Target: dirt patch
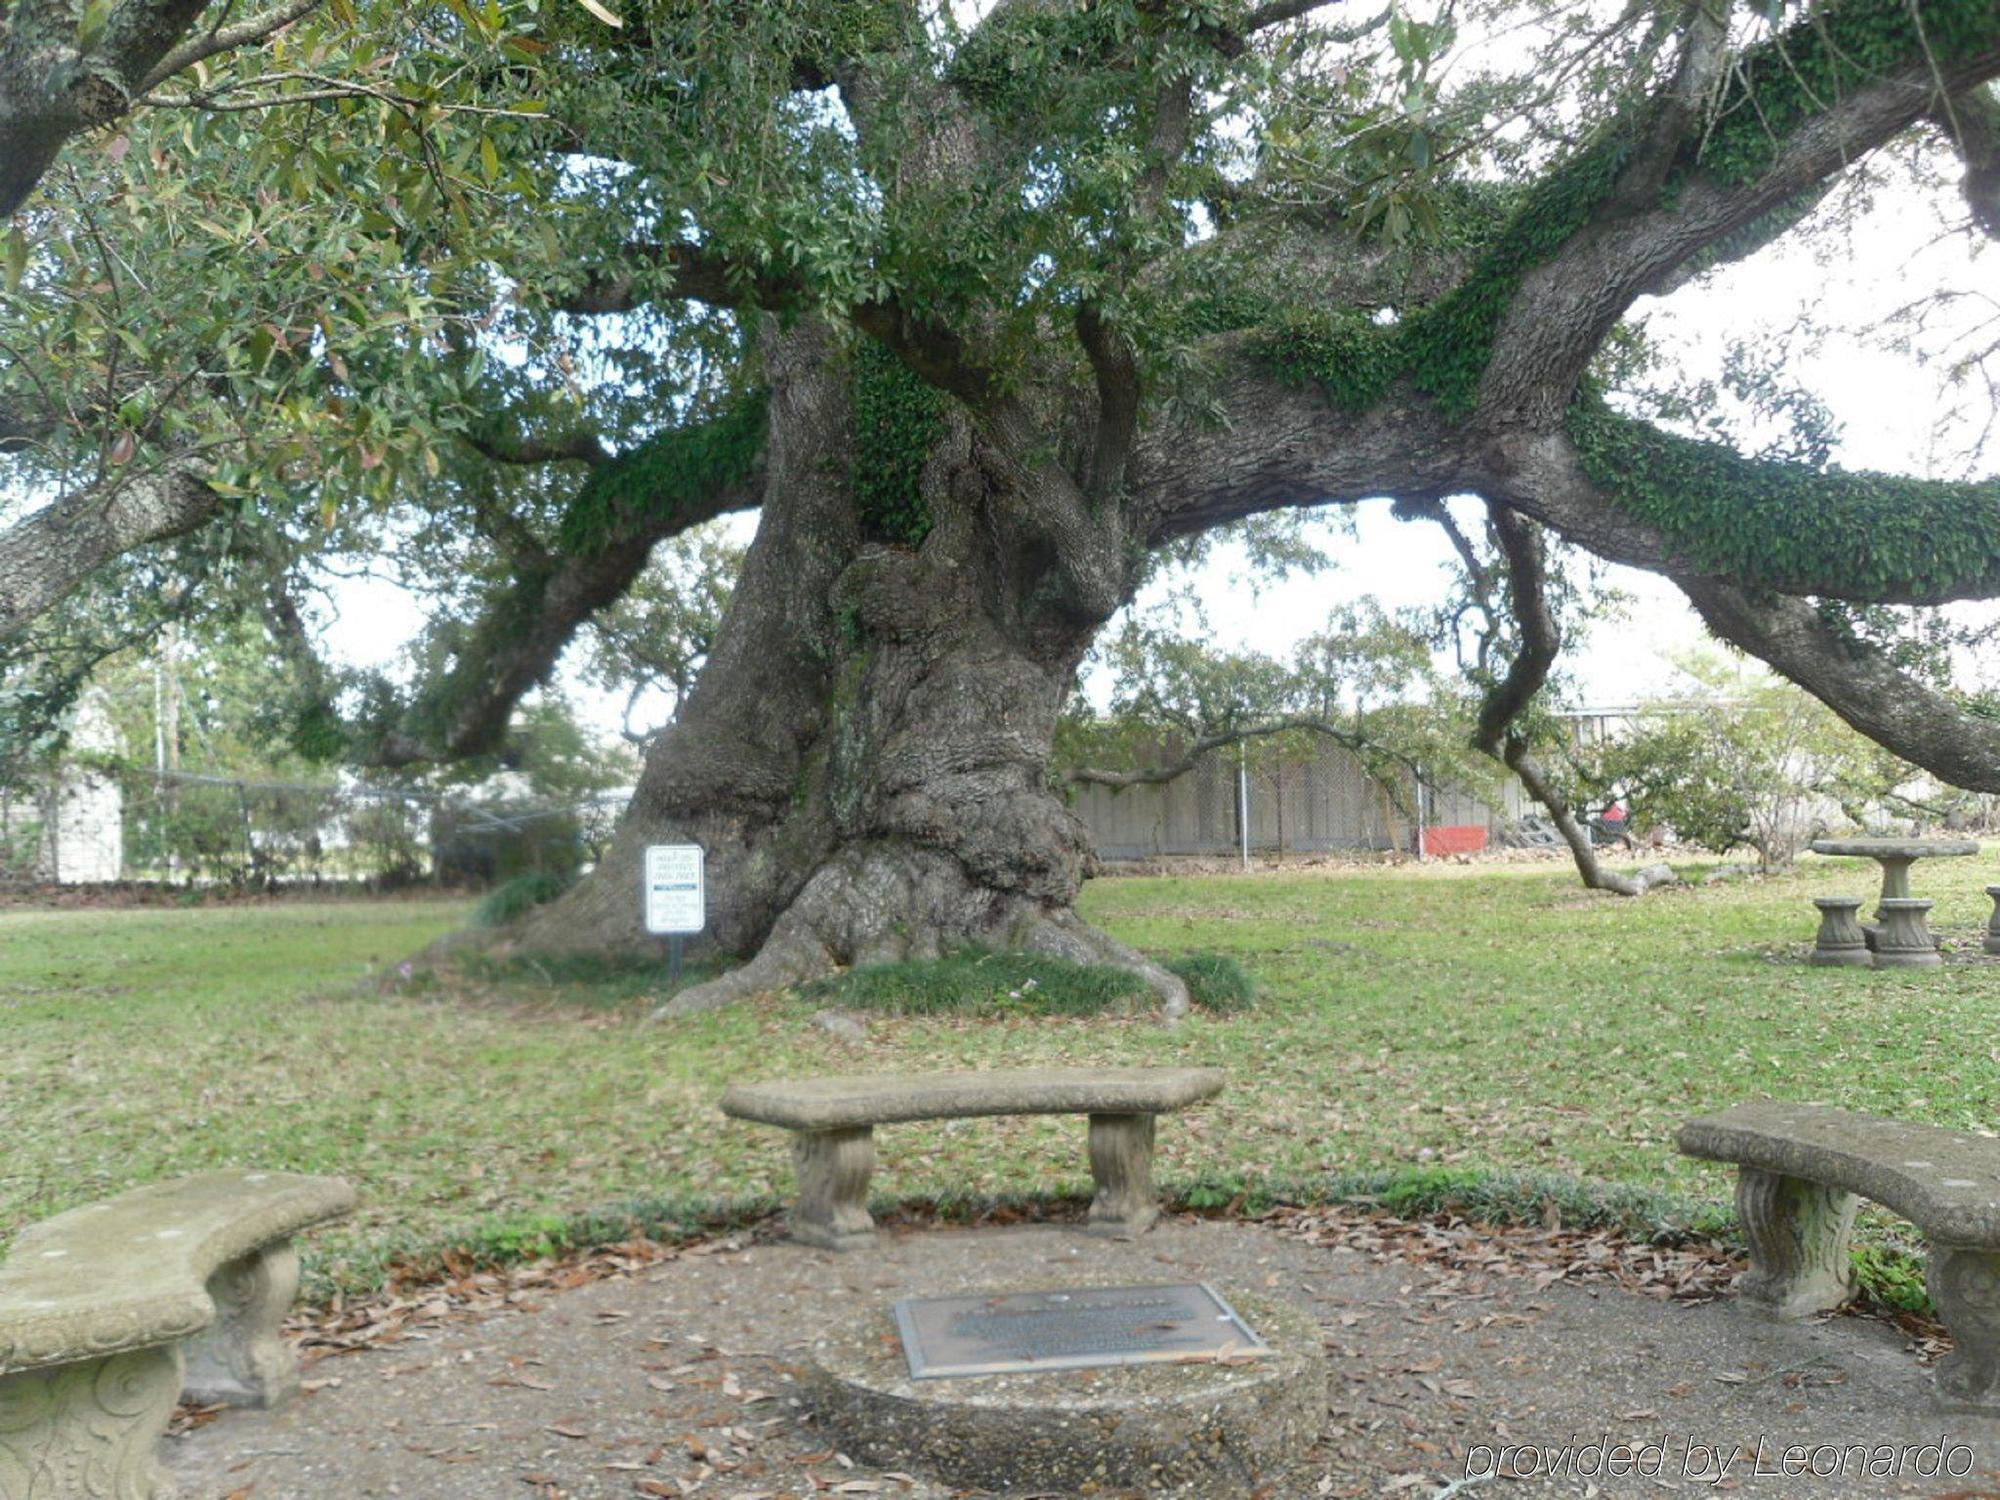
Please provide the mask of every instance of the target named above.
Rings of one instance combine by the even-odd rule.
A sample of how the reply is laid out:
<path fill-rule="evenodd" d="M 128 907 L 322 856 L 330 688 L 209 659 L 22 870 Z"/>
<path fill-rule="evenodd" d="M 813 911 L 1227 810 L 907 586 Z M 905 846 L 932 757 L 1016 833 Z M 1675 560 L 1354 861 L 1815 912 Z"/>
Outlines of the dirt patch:
<path fill-rule="evenodd" d="M 887 1232 L 870 1254 L 841 1257 L 788 1244 L 731 1239 L 563 1291 L 552 1286 L 459 1316 L 412 1319 L 390 1342 L 319 1360 L 308 1372 L 311 1396 L 279 1414 L 228 1412 L 169 1443 L 169 1466 L 193 1500 L 399 1496 L 406 1500 L 586 1500 L 590 1497 L 883 1495 L 938 1500 L 955 1492 L 915 1474 L 872 1470 L 847 1460 L 795 1395 L 799 1365 L 817 1330 L 898 1296 L 1060 1284 L 1084 1271 L 1138 1281 L 1192 1279 L 1289 1301 L 1319 1321 L 1330 1367 L 1329 1409 L 1321 1442 L 1246 1496 L 1657 1496 L 1663 1493 L 1851 1497 L 1993 1493 L 2000 1488 L 2000 1423 L 1933 1414 L 1924 1359 L 1935 1348 L 1922 1332 L 1859 1316 L 1778 1326 L 1719 1292 L 1729 1268 L 1707 1251 L 1686 1257 L 1546 1230 L 1491 1236 L 1460 1225 L 1386 1227 L 1378 1216 L 1345 1211 L 1290 1215 L 1268 1224 L 1176 1219 L 1135 1243 L 1100 1242 L 1062 1225 Z M 1866 1445 L 1912 1449 L 1943 1441 L 1962 1476 L 1789 1477 L 1779 1470 L 1784 1449 Z M 1658 1473 L 1609 1477 L 1601 1450 L 1628 1442 L 1658 1456 Z M 1491 1472 L 1532 1450 L 1539 1473 L 1514 1480 Z"/>

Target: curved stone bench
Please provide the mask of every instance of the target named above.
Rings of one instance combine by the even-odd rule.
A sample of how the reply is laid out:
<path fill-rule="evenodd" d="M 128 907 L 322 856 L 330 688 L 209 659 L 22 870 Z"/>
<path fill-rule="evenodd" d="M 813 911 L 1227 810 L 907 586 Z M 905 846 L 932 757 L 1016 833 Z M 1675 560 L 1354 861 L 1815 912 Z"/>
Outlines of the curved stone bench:
<path fill-rule="evenodd" d="M 869 1243 L 875 1227 L 866 1207 L 868 1186 L 875 1162 L 874 1125 L 921 1120 L 1029 1114 L 1086 1114 L 1089 1118 L 1089 1157 L 1097 1190 L 1088 1217 L 1091 1232 L 1128 1237 L 1148 1229 L 1159 1214 L 1151 1179 L 1156 1116 L 1209 1098 L 1222 1089 L 1227 1075 L 1214 1068 L 1126 1067 L 1122 1068 L 1064 1068 L 827 1077 L 732 1086 L 721 1101 L 725 1115 L 791 1130 L 801 1198 L 791 1217 L 791 1234 L 806 1243 L 844 1251 Z"/>
<path fill-rule="evenodd" d="M 295 1364 L 281 1337 L 281 1323 L 299 1285 L 293 1235 L 350 1212 L 355 1194 L 344 1181 L 271 1172 L 217 1171 L 150 1186 L 37 1223 L 19 1236 L 0 1265 L 0 1494 L 11 1500 L 164 1500 L 175 1492 L 157 1466 L 154 1451 L 178 1400 L 260 1406 L 277 1404 L 297 1390 Z"/>
<path fill-rule="evenodd" d="M 1683 1154 L 1739 1165 L 1736 1205 L 1753 1264 L 1739 1289 L 1783 1317 L 1802 1317 L 1837 1307 L 1853 1293 L 1849 1243 L 1857 1197 L 1865 1197 L 1911 1221 L 1931 1243 L 1928 1287 L 1957 1347 L 1936 1369 L 1936 1387 L 1947 1410 L 2000 1414 L 2000 1140 L 1811 1104 L 1763 1101 L 1692 1120 L 1682 1127 L 1677 1140 Z"/>

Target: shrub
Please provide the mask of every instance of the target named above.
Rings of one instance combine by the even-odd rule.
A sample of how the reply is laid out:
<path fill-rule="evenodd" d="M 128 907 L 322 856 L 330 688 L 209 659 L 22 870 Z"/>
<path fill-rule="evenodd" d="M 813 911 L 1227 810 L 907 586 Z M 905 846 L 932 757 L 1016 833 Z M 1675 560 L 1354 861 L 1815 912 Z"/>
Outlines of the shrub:
<path fill-rule="evenodd" d="M 1081 964 L 1054 956 L 1020 952 L 965 949 L 935 960 L 869 965 L 812 982 L 798 990 L 802 998 L 826 1004 L 897 1014 L 1036 1015 L 1095 1015 L 1118 1011 L 1139 1012 L 1156 1003 L 1150 989 L 1137 974 L 1119 968 Z"/>
<path fill-rule="evenodd" d="M 475 924 L 486 927 L 498 927 L 512 921 L 533 908 L 553 900 L 568 890 L 573 881 L 572 877 L 547 873 L 536 873 L 516 877 L 492 891 L 477 906 L 474 913 Z"/>
<path fill-rule="evenodd" d="M 1217 1014 L 1230 1014 L 1245 1011 L 1253 1006 L 1257 997 L 1257 982 L 1235 957 L 1213 952 L 1196 952 L 1168 962 L 1164 965 L 1187 985 L 1193 1003 Z"/>

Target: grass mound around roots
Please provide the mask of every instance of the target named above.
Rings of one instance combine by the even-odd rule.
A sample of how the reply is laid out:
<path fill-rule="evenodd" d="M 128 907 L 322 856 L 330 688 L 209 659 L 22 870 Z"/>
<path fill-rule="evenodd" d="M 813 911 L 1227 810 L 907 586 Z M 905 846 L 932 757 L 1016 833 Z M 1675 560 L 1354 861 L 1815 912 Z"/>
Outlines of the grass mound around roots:
<path fill-rule="evenodd" d="M 492 928 L 505 925 L 537 906 L 554 900 L 565 893 L 574 883 L 574 877 L 542 872 L 518 876 L 497 887 L 480 901 L 473 912 L 473 922 L 480 927 Z"/>
<path fill-rule="evenodd" d="M 1128 969 L 1077 963 L 1060 957 L 1024 952 L 965 949 L 935 960 L 867 965 L 800 986 L 799 998 L 827 1006 L 899 1015 L 1032 1016 L 1090 1016 L 1151 1011 L 1158 1000 L 1142 978 Z M 1237 960 L 1220 954 L 1193 954 L 1164 965 L 1187 983 L 1193 1003 L 1222 1013 L 1246 1009 L 1254 1001 L 1255 981 Z"/>

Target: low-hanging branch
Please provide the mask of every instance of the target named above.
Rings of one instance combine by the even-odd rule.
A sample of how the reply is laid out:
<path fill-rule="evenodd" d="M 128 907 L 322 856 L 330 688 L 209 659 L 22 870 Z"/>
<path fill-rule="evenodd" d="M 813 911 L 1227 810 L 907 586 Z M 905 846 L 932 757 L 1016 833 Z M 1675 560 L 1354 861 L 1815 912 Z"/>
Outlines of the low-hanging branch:
<path fill-rule="evenodd" d="M 1414 825 L 1418 816 L 1395 778 L 1378 774 L 1382 762 L 1390 762 L 1408 771 L 1414 779 L 1421 780 L 1422 768 L 1415 756 L 1318 715 L 1292 715 L 1205 733 L 1194 737 L 1173 760 L 1128 771 L 1091 767 L 1078 767 L 1064 772 L 1064 779 L 1074 785 L 1100 785 L 1119 790 L 1137 786 L 1169 784 L 1194 770 L 1204 755 L 1234 744 L 1295 732 L 1313 734 L 1330 740 L 1362 758 L 1400 816 Z"/>
<path fill-rule="evenodd" d="M 2000 794 L 2000 721 L 1977 713 L 1897 667 L 1884 651 L 1844 630 L 1817 606 L 1803 599 L 1747 590 L 1733 583 L 1689 571 L 1670 574 L 1714 634 L 1761 659 L 1818 698 L 1858 732 L 1961 789 Z"/>
<path fill-rule="evenodd" d="M 1646 886 L 1601 866 L 1587 830 L 1578 823 L 1564 796 L 1536 760 L 1518 722 L 1545 684 L 1561 649 L 1561 634 L 1549 601 L 1545 543 L 1533 524 L 1499 506 L 1488 506 L 1488 525 L 1500 551 L 1501 569 L 1485 564 L 1449 515 L 1440 508 L 1436 515 L 1471 572 L 1471 585 L 1486 611 L 1489 635 L 1498 633 L 1499 621 L 1488 600 L 1496 583 L 1504 591 L 1518 643 L 1504 675 L 1490 683 L 1483 697 L 1473 736 L 1473 746 L 1514 773 L 1530 796 L 1545 809 L 1569 849 L 1585 887 L 1627 896 L 1643 895 Z"/>
<path fill-rule="evenodd" d="M 366 734 L 350 750 L 350 757 L 377 767 L 396 767 L 489 754 L 503 744 L 516 706 L 527 692 L 544 682 L 579 629 L 629 591 L 658 543 L 722 515 L 760 506 L 766 479 L 763 449 L 764 398 L 755 393 L 707 422 L 664 432 L 624 454 L 588 464 L 588 475 L 569 505 L 553 545 L 523 535 L 519 521 L 502 509 L 480 516 L 480 524 L 515 562 L 515 573 L 472 622 L 452 666 L 440 677 L 422 685 L 396 723 Z"/>

